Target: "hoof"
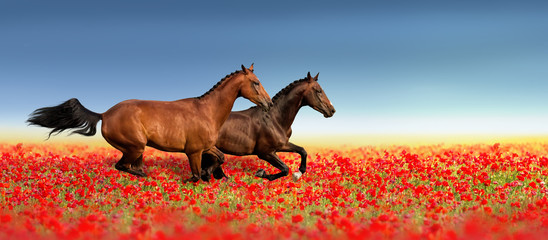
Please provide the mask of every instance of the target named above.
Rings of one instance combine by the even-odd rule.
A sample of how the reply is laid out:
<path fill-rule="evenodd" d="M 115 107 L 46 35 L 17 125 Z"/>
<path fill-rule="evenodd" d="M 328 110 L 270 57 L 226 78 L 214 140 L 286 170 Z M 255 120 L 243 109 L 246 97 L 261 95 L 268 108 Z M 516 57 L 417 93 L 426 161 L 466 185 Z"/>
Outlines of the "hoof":
<path fill-rule="evenodd" d="M 206 174 L 202 174 L 204 175 L 201 175 L 201 179 L 206 182 L 209 182 L 211 179 L 211 175 Z"/>
<path fill-rule="evenodd" d="M 213 175 L 215 179 L 219 180 L 220 179 L 227 178 L 228 180 L 228 178 L 224 172 L 221 167 L 216 168 L 213 172 Z"/>
<path fill-rule="evenodd" d="M 123 165 L 116 164 L 115 167 L 117 170 L 129 173 L 136 176 L 143 177 L 147 177 L 147 176 L 141 169 L 137 170 L 132 169 L 127 167 Z"/>
<path fill-rule="evenodd" d="M 192 182 L 197 182 L 201 179 L 198 177 L 194 176 L 185 180 L 183 180 L 183 183 Z"/>
<path fill-rule="evenodd" d="M 143 171 L 139 169 L 140 170 L 127 169 L 129 170 L 125 171 L 136 176 L 141 177 L 147 177 L 147 176 Z"/>
<path fill-rule="evenodd" d="M 146 175 L 142 170 L 137 170 L 139 171 L 135 171 L 135 175 L 142 177 L 147 177 L 147 173 Z"/>
<path fill-rule="evenodd" d="M 126 172 L 130 169 L 129 168 L 123 165 L 119 164 L 115 164 L 115 167 L 117 170 Z"/>
<path fill-rule="evenodd" d="M 299 170 L 298 172 L 294 172 L 292 175 L 294 181 L 297 181 L 302 175 L 302 174 Z"/>
<path fill-rule="evenodd" d="M 265 170 L 263 169 L 259 169 L 256 173 L 255 175 L 256 177 L 265 178 L 266 174 Z"/>

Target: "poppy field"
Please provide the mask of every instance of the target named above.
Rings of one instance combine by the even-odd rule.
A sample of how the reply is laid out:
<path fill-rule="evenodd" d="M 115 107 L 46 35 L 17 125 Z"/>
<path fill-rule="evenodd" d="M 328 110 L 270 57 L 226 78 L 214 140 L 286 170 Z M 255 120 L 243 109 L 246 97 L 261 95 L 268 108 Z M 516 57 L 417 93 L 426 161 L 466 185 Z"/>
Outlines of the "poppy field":
<path fill-rule="evenodd" d="M 148 148 L 144 155 L 144 169 L 149 177 L 141 178 L 118 171 L 113 167 L 122 154 L 110 147 L 91 147 L 79 144 L 26 144 L 0 144 L 0 239 L 256 239 L 346 239 L 540 239 L 548 234 L 548 205 L 546 181 L 548 177 L 548 144 L 540 143 L 471 144 L 407 146 L 367 146 L 356 148 L 322 149 L 308 149 L 308 171 L 297 181 L 290 176 L 299 167 L 300 155 L 291 153 L 279 153 L 280 158 L 290 167 L 290 175 L 271 182 L 253 176 L 260 167 L 273 174 L 277 170 L 255 156 L 239 157 L 227 155 L 223 168 L 229 179 L 182 183 L 191 173 L 185 154 L 163 152 Z"/>

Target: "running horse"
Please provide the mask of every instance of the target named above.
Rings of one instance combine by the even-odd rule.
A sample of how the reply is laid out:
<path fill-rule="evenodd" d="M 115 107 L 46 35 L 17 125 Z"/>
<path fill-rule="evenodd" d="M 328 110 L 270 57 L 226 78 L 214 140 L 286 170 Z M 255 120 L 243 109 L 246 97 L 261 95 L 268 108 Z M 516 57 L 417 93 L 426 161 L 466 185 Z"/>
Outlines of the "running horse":
<path fill-rule="evenodd" d="M 268 111 L 272 105 L 271 99 L 253 72 L 253 63 L 249 69 L 242 66 L 241 71 L 236 71 L 226 76 L 207 92 L 198 97 L 171 101 L 127 100 L 117 104 L 102 114 L 96 113 L 86 109 L 75 97 L 57 106 L 41 108 L 34 111 L 27 121 L 30 125 L 36 125 L 52 129 L 48 136 L 69 129 L 74 133 L 90 136 L 95 135 L 97 122 L 102 120 L 101 132 L 106 141 L 124 154 L 116 164 L 115 168 L 144 178 L 146 174 L 142 171 L 144 146 L 149 146 L 163 151 L 174 152 L 185 152 L 188 158 L 193 176 L 183 181 L 198 181 L 203 173 L 201 168 L 202 154 L 216 153 L 215 144 L 221 127 L 228 117 L 236 99 L 241 96 L 260 106 L 262 110 Z M 216 167 L 219 163 L 214 163 L 211 167 Z"/>
<path fill-rule="evenodd" d="M 300 108 L 304 106 L 309 106 L 321 113 L 326 118 L 332 117 L 336 111 L 318 82 L 318 74 L 313 78 L 308 71 L 307 77 L 293 82 L 280 91 L 272 98 L 274 105 L 268 112 L 261 111 L 256 107 L 252 107 L 247 110 L 232 112 L 222 127 L 216 145 L 217 149 L 203 156 L 202 168 L 210 169 L 212 164 L 224 161 L 223 153 L 240 156 L 249 155 L 256 155 L 281 171 L 275 174 L 267 174 L 262 168 L 256 172 L 255 176 L 267 179 L 271 181 L 288 175 L 290 168 L 277 156 L 276 152 L 295 152 L 300 154 L 301 160 L 299 172 L 293 175 L 297 180 L 306 171 L 307 153 L 304 148 L 289 142 L 292 132 L 291 126 Z M 213 169 L 213 174 L 216 179 L 226 177 L 220 166 Z M 206 178 L 210 178 L 210 175 L 202 175 Z"/>

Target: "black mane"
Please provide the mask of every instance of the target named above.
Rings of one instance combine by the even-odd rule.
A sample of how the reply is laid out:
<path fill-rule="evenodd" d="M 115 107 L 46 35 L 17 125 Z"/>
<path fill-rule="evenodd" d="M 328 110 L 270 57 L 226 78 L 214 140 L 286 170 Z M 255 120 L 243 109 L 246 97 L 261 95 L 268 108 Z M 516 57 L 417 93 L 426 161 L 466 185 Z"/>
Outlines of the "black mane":
<path fill-rule="evenodd" d="M 277 93 L 272 99 L 272 101 L 275 105 L 279 99 L 283 96 L 287 95 L 293 88 L 299 85 L 304 82 L 307 82 L 308 80 L 309 79 L 305 77 L 305 78 L 297 80 L 296 80 L 288 85 Z M 254 106 L 251 108 L 256 108 L 259 106 Z"/>
<path fill-rule="evenodd" d="M 203 94 L 200 96 L 194 98 L 199 99 L 200 99 L 206 96 L 216 89 L 218 86 L 222 84 L 222 82 L 236 74 L 237 74 L 243 71 L 242 70 L 238 70 L 236 71 L 231 73 L 227 75 L 214 85 L 213 87 Z"/>

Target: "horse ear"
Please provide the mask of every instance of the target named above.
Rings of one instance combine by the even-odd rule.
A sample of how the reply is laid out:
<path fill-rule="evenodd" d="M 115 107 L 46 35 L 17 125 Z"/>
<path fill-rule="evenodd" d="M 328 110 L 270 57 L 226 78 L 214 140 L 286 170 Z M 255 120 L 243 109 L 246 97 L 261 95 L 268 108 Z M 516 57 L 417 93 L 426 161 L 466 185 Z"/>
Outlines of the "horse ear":
<path fill-rule="evenodd" d="M 318 81 L 319 71 L 316 76 L 314 78 L 315 81 Z"/>
<path fill-rule="evenodd" d="M 254 63 L 252 63 L 249 69 L 252 73 L 254 70 L 253 71 Z"/>
<path fill-rule="evenodd" d="M 248 72 L 248 69 L 242 64 L 241 66 L 242 70 L 244 73 L 245 74 L 249 73 Z"/>
<path fill-rule="evenodd" d="M 310 82 L 312 79 L 312 78 L 310 74 L 310 72 L 308 72 L 307 74 L 307 78 Z"/>

